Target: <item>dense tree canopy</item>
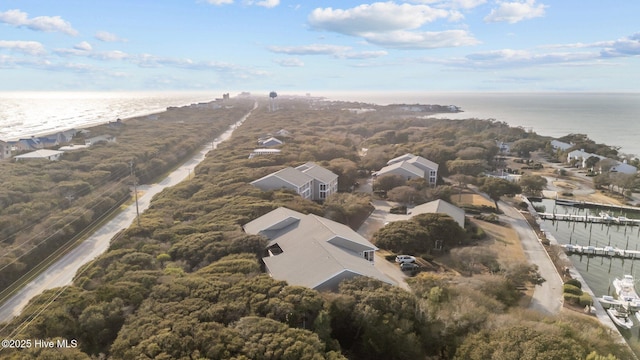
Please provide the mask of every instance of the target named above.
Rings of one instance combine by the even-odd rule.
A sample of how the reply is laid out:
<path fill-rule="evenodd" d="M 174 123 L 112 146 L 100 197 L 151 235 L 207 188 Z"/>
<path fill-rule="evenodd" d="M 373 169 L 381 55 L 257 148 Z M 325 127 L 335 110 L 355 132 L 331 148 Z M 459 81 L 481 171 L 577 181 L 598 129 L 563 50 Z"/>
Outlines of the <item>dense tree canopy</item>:
<path fill-rule="evenodd" d="M 517 184 L 505 179 L 490 177 L 485 179 L 480 188 L 481 191 L 486 193 L 495 203 L 496 210 L 499 210 L 498 206 L 498 202 L 502 196 L 507 195 L 513 195 L 521 193 L 522 191 L 521 187 Z"/>
<path fill-rule="evenodd" d="M 109 250 L 80 269 L 71 286 L 48 291 L 33 299 L 21 314 L 0 331 L 4 337 L 78 339 L 79 348 L 54 351 L 41 349 L 3 351 L 2 358 L 93 358 L 326 359 L 446 359 L 496 354 L 511 354 L 514 347 L 528 355 L 535 349 L 544 354 L 598 356 L 610 353 L 621 358 L 631 358 L 626 349 L 612 340 L 605 327 L 571 316 L 552 318 L 514 311 L 502 284 L 515 283 L 532 274 L 532 269 L 512 268 L 502 263 L 490 282 L 477 279 L 476 286 L 460 284 L 443 274 L 420 274 L 409 280 L 412 292 L 367 278 L 356 278 L 342 283 L 337 293 L 324 293 L 285 284 L 266 275 L 260 262 L 266 238 L 245 234 L 240 226 L 282 205 L 300 212 L 350 219 L 367 208 L 369 198 L 345 193 L 318 205 L 286 190 L 262 191 L 248 184 L 265 174 L 309 161 L 323 161 L 349 180 L 355 163 L 358 169 L 377 170 L 392 157 L 406 153 L 427 154 L 432 143 L 443 161 L 472 156 L 471 152 L 457 154 L 467 143 L 488 150 L 484 155 L 492 154 L 489 143 L 502 136 L 511 141 L 532 135 L 493 121 L 431 119 L 395 108 L 375 107 L 376 111 L 357 113 L 345 109 L 360 108 L 363 104 L 283 98 L 276 113 L 260 106 L 235 133 L 231 141 L 223 143 L 196 168 L 192 178 L 154 197 L 151 207 L 141 215 L 141 220 L 112 240 Z M 67 162 L 56 163 L 30 181 L 4 182 L 7 172 L 0 171 L 5 190 L 0 190 L 0 200 L 11 217 L 1 219 L 0 231 L 25 215 L 39 215 L 51 205 L 30 192 L 51 182 L 62 183 L 55 196 L 94 189 L 101 181 L 116 182 L 113 177 L 130 171 L 128 162 L 116 160 L 121 151 L 105 145 L 100 151 L 77 153 Z M 432 214 L 386 225 L 375 237 L 401 252 L 429 253 L 440 239 L 445 250 L 465 240 L 464 231 L 448 216 Z M 147 166 L 175 163 L 170 157 L 155 160 L 158 151 L 174 149 L 176 158 L 199 144 L 176 130 L 177 138 L 167 137 L 169 145 L 145 146 L 136 159 L 140 179 L 158 176 Z M 291 132 L 279 156 L 248 159 L 257 138 L 282 129 Z M 40 167 L 21 163 L 10 172 L 17 176 L 32 176 Z M 147 136 L 164 145 L 158 124 L 150 122 Z M 50 225 L 70 223 L 61 210 Z M 448 187 L 437 187 L 430 192 L 451 195 Z M 478 162 L 483 169 L 488 159 L 460 160 Z M 197 133 L 198 129 L 185 125 L 185 132 Z M 516 338 L 517 325 L 527 328 Z M 121 184 L 128 196 L 128 184 Z"/>
<path fill-rule="evenodd" d="M 416 215 L 409 220 L 391 222 L 376 232 L 373 237 L 374 243 L 379 247 L 390 250 L 396 253 L 417 254 L 426 254 L 430 253 L 435 249 L 441 250 L 448 249 L 463 243 L 466 239 L 465 231 L 449 216 L 445 214 L 433 213 Z"/>

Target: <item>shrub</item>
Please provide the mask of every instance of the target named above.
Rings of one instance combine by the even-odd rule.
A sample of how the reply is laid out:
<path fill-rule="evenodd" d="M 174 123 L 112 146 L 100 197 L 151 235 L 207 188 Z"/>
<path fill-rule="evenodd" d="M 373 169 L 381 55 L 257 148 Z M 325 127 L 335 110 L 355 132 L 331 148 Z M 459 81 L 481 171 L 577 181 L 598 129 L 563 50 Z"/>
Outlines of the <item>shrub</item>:
<path fill-rule="evenodd" d="M 582 295 L 583 292 L 582 292 L 581 288 L 571 284 L 564 284 L 563 289 L 563 290 L 566 296 L 566 294 L 571 294 L 579 296 Z"/>
<path fill-rule="evenodd" d="M 583 293 L 579 298 L 579 304 L 582 306 L 589 306 L 593 305 L 593 300 L 590 294 L 586 293 Z"/>
<path fill-rule="evenodd" d="M 566 293 L 564 295 L 564 300 L 570 304 L 575 305 L 579 303 L 580 301 L 580 296 L 574 294 Z"/>
<path fill-rule="evenodd" d="M 574 286 L 580 289 L 582 288 L 582 283 L 578 280 L 573 278 L 568 280 L 563 284 L 569 284 Z"/>

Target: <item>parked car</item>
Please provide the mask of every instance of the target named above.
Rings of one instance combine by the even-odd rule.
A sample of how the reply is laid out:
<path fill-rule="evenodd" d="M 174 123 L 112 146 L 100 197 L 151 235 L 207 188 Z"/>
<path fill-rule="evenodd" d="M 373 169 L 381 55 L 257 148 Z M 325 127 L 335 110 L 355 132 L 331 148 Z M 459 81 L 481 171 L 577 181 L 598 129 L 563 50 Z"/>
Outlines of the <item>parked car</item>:
<path fill-rule="evenodd" d="M 409 263 L 413 263 L 416 261 L 415 257 L 407 255 L 399 255 L 397 256 L 396 257 L 395 262 L 400 264 Z"/>
<path fill-rule="evenodd" d="M 416 271 L 421 267 L 417 264 L 415 263 L 401 263 L 400 265 L 400 269 L 403 271 Z"/>
<path fill-rule="evenodd" d="M 392 207 L 389 212 L 392 214 L 407 214 L 407 207 L 405 206 L 394 206 L 396 207 Z"/>

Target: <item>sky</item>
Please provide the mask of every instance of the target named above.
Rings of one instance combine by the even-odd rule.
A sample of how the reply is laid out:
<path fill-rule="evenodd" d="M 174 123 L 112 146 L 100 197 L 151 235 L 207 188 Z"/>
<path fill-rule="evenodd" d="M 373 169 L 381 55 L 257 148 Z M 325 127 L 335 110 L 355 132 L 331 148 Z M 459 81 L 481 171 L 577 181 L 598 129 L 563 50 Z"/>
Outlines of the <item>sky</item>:
<path fill-rule="evenodd" d="M 517 92 L 542 91 L 640 92 L 640 1 L 562 0 L 427 0 L 374 2 L 297 0 L 1 0 L 0 5 L 0 91 L 95 91 L 276 90 L 286 92 L 341 91 L 494 91 Z"/>

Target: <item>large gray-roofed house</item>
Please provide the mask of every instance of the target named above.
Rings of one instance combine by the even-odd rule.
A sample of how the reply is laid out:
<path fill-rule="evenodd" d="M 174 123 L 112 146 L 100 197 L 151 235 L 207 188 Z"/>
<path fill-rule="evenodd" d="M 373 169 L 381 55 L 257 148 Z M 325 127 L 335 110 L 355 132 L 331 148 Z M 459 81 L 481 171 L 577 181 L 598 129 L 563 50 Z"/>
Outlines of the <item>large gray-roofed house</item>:
<path fill-rule="evenodd" d="M 338 175 L 329 170 L 322 167 L 313 162 L 308 162 L 295 168 L 296 169 L 310 176 L 314 179 L 313 186 L 313 200 L 323 200 L 338 191 Z"/>
<path fill-rule="evenodd" d="M 421 169 L 416 166 L 405 161 L 401 161 L 384 167 L 378 171 L 373 174 L 376 176 L 393 175 L 397 175 L 402 177 L 407 180 L 418 178 L 425 178 L 425 171 Z"/>
<path fill-rule="evenodd" d="M 244 225 L 245 232 L 252 234 L 261 234 L 269 239 L 268 249 L 269 256 L 262 258 L 267 270 L 272 277 L 286 281 L 290 284 L 303 286 L 322 291 L 326 290 L 335 291 L 342 280 L 364 275 L 391 284 L 395 283 L 375 268 L 373 261 L 376 247 L 349 227 L 315 215 L 307 215 L 285 208 L 278 208 Z"/>
<path fill-rule="evenodd" d="M 331 195 L 337 192 L 338 186 L 338 175 L 312 162 L 308 162 L 295 168 L 288 167 L 254 181 L 251 184 L 263 190 L 275 190 L 283 188 L 288 188 L 294 190 L 304 198 L 312 200 L 324 200 Z"/>
<path fill-rule="evenodd" d="M 275 190 L 283 188 L 292 189 L 302 197 L 306 199 L 313 199 L 313 178 L 310 176 L 302 172 L 291 167 L 287 167 L 276 172 L 265 176 L 252 182 L 250 184 L 264 190 Z"/>
<path fill-rule="evenodd" d="M 387 162 L 387 165 L 389 165 L 406 162 L 419 168 L 424 171 L 424 177 L 431 185 L 435 185 L 437 181 L 437 174 L 439 166 L 438 164 L 423 157 L 419 156 L 409 153 L 408 153 L 392 159 Z"/>

